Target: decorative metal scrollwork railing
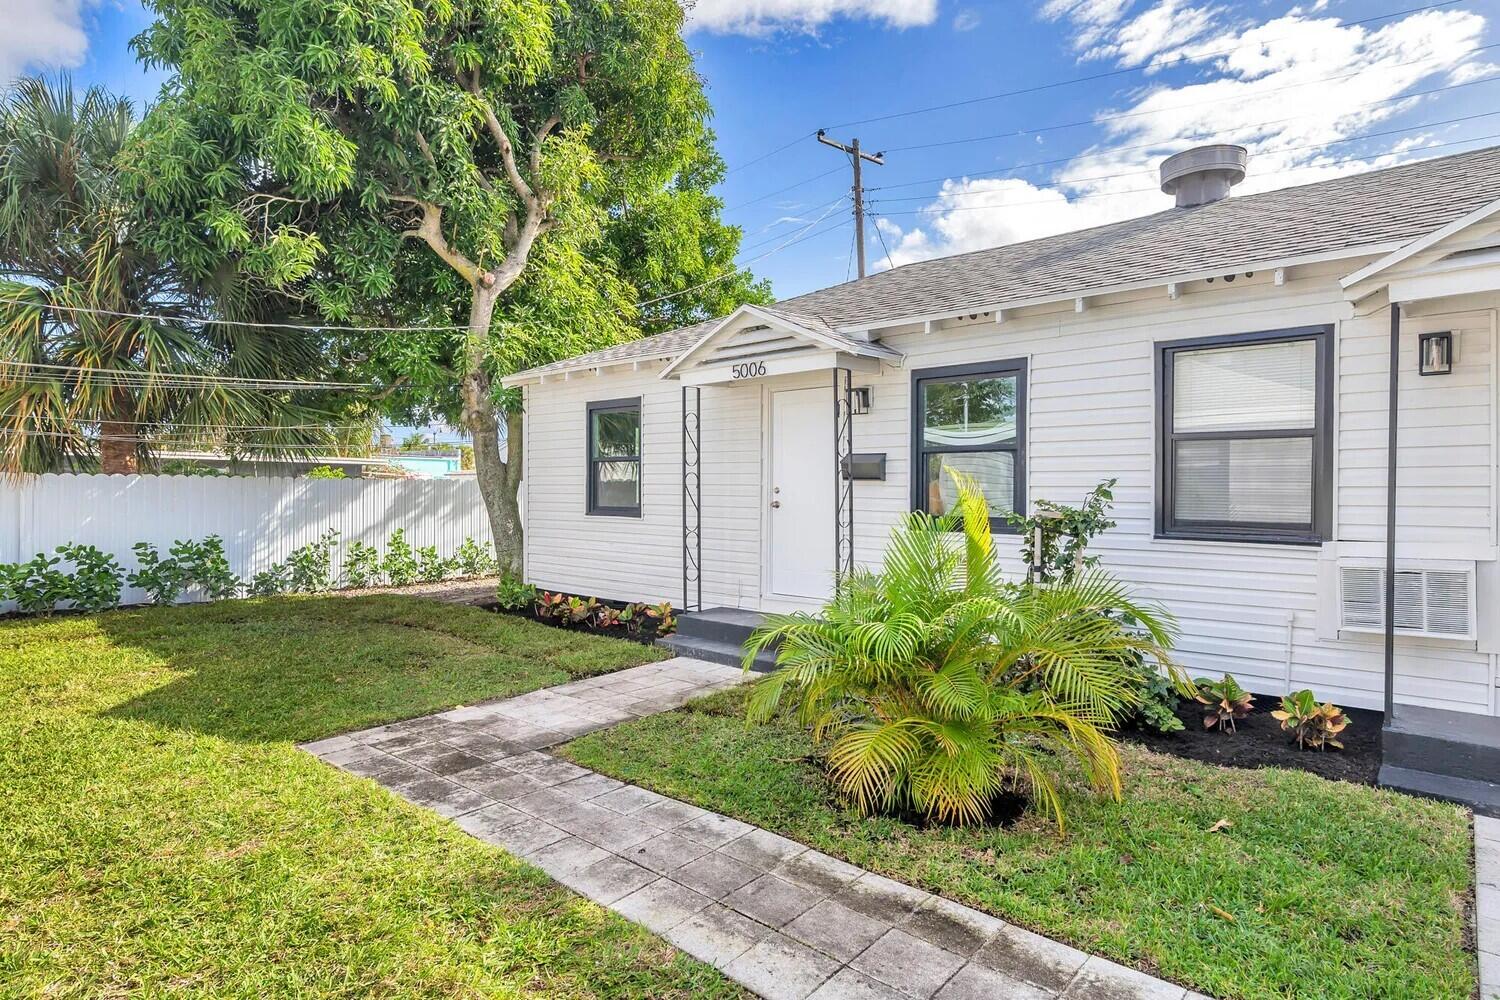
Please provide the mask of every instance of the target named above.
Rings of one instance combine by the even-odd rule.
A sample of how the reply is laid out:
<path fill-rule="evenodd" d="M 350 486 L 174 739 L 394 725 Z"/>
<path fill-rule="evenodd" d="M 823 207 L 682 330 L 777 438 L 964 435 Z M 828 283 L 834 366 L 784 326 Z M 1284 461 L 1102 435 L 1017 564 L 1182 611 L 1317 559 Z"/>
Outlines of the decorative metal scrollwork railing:
<path fill-rule="evenodd" d="M 702 450 L 701 387 L 683 385 L 682 390 L 682 543 L 683 611 L 702 611 Z"/>
<path fill-rule="evenodd" d="M 853 454 L 853 410 L 852 371 L 847 368 L 835 368 L 833 384 L 834 394 L 834 448 L 835 506 L 834 573 L 836 590 L 853 571 L 854 565 L 854 500 L 852 458 Z"/>

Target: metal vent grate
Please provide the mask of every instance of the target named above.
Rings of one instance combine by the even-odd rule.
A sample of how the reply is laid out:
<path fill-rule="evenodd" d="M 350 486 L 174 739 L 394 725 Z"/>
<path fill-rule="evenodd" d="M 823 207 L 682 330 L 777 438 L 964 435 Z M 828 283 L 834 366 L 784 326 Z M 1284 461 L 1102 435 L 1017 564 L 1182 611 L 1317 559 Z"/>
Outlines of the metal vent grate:
<path fill-rule="evenodd" d="M 1472 570 L 1408 569 L 1396 571 L 1394 616 L 1396 630 L 1404 634 L 1451 638 L 1472 638 L 1474 634 L 1474 574 Z M 1340 566 L 1340 598 L 1341 628 L 1354 631 L 1382 631 L 1384 627 L 1384 570 L 1378 566 Z"/>

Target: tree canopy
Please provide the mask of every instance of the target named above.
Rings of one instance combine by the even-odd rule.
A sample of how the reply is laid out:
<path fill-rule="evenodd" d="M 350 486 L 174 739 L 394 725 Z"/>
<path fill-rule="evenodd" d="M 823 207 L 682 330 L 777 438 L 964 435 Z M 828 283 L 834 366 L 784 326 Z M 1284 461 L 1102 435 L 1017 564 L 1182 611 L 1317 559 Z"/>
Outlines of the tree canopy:
<path fill-rule="evenodd" d="M 519 407 L 497 387 L 501 374 L 634 338 L 643 319 L 651 328 L 769 294 L 732 266 L 740 233 L 722 224 L 708 186 L 721 168 L 706 124 L 710 109 L 680 33 L 682 10 L 673 0 L 176 0 L 149 0 L 158 20 L 134 42 L 143 60 L 177 72 L 147 120 L 131 163 L 137 190 L 150 208 L 157 249 L 203 274 L 228 261 L 331 320 L 458 327 L 453 330 L 371 336 L 363 358 L 400 383 L 390 405 L 410 416 L 460 417 L 474 438 L 476 470 L 502 557 L 518 568 L 520 524 L 514 501 L 520 462 Z M 687 295 L 638 310 L 634 303 L 687 289 Z M 497 408 L 507 415 L 506 453 L 499 452 Z"/>
<path fill-rule="evenodd" d="M 320 338 L 289 330 L 267 330 L 200 321 L 205 317 L 266 318 L 233 271 L 215 265 L 187 274 L 140 239 L 140 220 L 122 183 L 117 161 L 136 128 L 131 103 L 95 87 L 79 93 L 68 80 L 25 78 L 12 85 L 0 100 L 0 355 L 8 362 L 0 366 L 0 466 L 10 473 L 51 471 L 70 463 L 87 468 L 97 459 L 105 472 L 132 472 L 166 446 L 207 445 L 237 451 L 290 453 L 325 446 L 332 438 L 331 422 L 347 404 L 316 390 L 259 387 L 247 379 L 318 380 L 335 372 L 334 354 Z"/>

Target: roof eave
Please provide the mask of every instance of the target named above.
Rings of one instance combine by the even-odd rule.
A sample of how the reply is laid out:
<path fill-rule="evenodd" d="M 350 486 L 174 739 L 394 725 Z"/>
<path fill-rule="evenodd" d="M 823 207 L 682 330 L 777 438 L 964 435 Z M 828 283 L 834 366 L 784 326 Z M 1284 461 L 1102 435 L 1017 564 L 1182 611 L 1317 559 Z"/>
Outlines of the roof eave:
<path fill-rule="evenodd" d="M 978 312 L 1008 311 L 1106 295 L 1145 290 L 1246 271 L 1272 270 L 1389 253 L 1405 245 L 1406 241 L 1393 240 L 1330 251 L 1255 260 L 1189 272 L 1166 273 L 1137 281 L 1103 286 L 1081 286 L 1037 297 L 995 301 L 991 300 L 961 308 L 838 327 L 839 332 L 851 336 L 908 325 L 934 323 L 968 316 Z"/>

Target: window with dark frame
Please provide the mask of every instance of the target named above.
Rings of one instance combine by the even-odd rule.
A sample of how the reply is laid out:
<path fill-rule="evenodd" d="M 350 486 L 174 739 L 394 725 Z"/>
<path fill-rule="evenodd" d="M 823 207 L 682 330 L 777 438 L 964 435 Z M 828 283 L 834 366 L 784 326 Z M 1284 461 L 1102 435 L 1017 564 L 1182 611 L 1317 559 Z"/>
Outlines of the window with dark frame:
<path fill-rule="evenodd" d="M 912 396 L 912 508 L 937 515 L 952 511 L 957 495 L 950 469 L 972 477 L 982 487 L 990 507 L 993 529 L 1011 532 L 1004 515 L 1025 510 L 1025 423 L 1026 361 L 1010 360 L 913 371 Z"/>
<path fill-rule="evenodd" d="M 638 397 L 587 403 L 587 513 L 593 515 L 620 516 L 641 516 L 641 401 Z"/>
<path fill-rule="evenodd" d="M 1164 537 L 1305 544 L 1322 542 L 1331 534 L 1331 326 L 1319 326 L 1157 344 L 1157 368 L 1159 413 L 1157 534 Z"/>

